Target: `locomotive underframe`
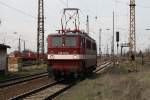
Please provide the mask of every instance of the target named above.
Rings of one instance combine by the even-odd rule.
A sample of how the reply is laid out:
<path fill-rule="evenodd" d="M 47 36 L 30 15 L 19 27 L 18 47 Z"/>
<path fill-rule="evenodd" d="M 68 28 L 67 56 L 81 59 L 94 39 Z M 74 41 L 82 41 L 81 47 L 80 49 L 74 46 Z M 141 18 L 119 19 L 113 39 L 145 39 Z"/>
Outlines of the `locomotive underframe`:
<path fill-rule="evenodd" d="M 96 69 L 96 63 L 95 61 L 97 60 L 93 59 L 92 60 L 90 59 L 84 59 L 80 60 L 53 60 L 49 61 L 49 69 L 50 67 L 55 78 L 61 78 L 73 76 L 74 77 L 79 77 L 83 75 L 84 73 L 84 75 L 94 72 L 92 71 Z"/>

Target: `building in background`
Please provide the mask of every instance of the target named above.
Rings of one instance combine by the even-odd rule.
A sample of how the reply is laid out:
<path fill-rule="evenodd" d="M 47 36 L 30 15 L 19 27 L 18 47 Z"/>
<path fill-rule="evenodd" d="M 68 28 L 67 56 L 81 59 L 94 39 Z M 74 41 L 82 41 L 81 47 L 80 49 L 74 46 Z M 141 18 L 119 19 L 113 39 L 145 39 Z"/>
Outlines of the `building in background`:
<path fill-rule="evenodd" d="M 9 48 L 11 47 L 3 44 L 0 44 L 0 74 L 5 74 L 7 72 L 8 66 L 7 53 L 7 48 Z"/>

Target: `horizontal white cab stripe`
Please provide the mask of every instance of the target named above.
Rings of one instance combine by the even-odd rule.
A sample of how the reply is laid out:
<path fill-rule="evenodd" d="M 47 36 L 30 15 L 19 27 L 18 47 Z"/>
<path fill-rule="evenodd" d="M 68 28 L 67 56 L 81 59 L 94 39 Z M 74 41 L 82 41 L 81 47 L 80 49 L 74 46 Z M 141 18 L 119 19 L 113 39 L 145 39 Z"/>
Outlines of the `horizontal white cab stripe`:
<path fill-rule="evenodd" d="M 52 59 L 61 60 L 74 59 L 96 59 L 96 55 L 74 55 L 76 54 L 70 55 L 62 55 L 52 54 L 48 54 L 48 59 Z"/>

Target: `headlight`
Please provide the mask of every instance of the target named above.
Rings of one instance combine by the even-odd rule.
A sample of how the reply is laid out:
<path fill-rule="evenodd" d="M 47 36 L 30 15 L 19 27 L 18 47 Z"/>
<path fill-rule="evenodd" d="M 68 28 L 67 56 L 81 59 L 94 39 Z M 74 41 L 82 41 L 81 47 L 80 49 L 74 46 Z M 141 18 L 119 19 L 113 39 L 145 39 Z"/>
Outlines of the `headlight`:
<path fill-rule="evenodd" d="M 77 55 L 73 55 L 73 59 L 77 59 Z"/>
<path fill-rule="evenodd" d="M 54 55 L 48 55 L 48 59 L 54 59 Z"/>

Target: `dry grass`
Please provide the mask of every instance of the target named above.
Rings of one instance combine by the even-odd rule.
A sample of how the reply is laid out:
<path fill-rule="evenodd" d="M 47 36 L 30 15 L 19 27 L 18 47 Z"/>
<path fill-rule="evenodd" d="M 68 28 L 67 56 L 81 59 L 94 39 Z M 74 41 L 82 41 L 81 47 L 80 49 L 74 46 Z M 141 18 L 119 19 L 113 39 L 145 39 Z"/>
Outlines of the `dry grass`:
<path fill-rule="evenodd" d="M 150 65 L 144 65 L 146 66 L 139 65 L 138 68 L 139 71 L 130 73 L 128 72 L 128 68 L 126 64 L 122 64 L 118 67 L 114 67 L 107 70 L 107 72 L 105 72 L 102 74 L 96 74 L 82 82 L 81 82 L 76 86 L 71 89 L 62 95 L 56 98 L 56 100 L 150 100 Z"/>

